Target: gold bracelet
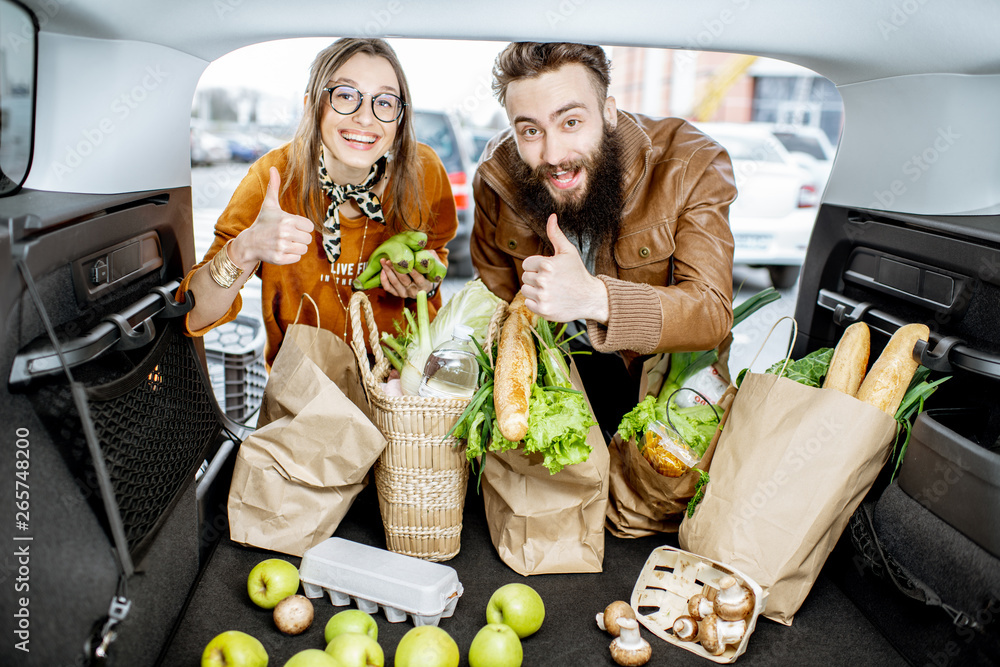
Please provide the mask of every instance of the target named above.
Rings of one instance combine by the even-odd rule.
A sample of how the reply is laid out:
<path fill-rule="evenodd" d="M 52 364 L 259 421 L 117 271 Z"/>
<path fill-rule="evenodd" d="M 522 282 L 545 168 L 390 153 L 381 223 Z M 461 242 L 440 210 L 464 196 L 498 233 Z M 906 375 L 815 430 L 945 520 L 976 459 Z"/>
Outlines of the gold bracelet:
<path fill-rule="evenodd" d="M 244 270 L 233 262 L 229 256 L 228 247 L 234 241 L 231 238 L 224 246 L 213 258 L 210 264 L 210 274 L 213 280 L 222 288 L 227 289 L 231 287 L 239 277 L 243 276 Z"/>

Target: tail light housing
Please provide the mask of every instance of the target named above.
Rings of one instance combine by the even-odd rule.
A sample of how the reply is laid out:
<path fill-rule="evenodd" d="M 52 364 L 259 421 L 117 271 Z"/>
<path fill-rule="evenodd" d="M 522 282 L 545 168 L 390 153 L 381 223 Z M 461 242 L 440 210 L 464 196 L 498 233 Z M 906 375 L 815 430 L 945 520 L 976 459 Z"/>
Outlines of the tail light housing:
<path fill-rule="evenodd" d="M 798 208 L 809 208 L 819 206 L 819 194 L 816 187 L 811 184 L 807 184 L 800 187 L 798 202 Z"/>
<path fill-rule="evenodd" d="M 452 187 L 455 200 L 456 209 L 460 211 L 468 209 L 469 204 L 468 179 L 465 171 L 460 171 L 447 174 Z"/>

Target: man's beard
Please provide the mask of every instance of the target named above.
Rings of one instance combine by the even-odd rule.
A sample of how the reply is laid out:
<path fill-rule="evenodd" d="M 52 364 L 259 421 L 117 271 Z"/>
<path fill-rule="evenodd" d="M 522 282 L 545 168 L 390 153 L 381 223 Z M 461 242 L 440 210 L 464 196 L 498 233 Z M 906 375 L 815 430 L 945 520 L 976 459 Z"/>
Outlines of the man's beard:
<path fill-rule="evenodd" d="M 529 225 L 544 239 L 548 239 L 545 228 L 548 217 L 555 212 L 560 229 L 568 238 L 589 249 L 585 262 L 592 266 L 596 254 L 610 247 L 620 229 L 623 205 L 623 171 L 621 163 L 621 141 L 618 135 L 605 124 L 601 143 L 593 153 L 575 161 L 558 165 L 543 164 L 532 170 L 518 155 L 512 175 L 519 190 L 521 207 L 527 212 Z M 586 190 L 578 196 L 563 200 L 555 199 L 545 184 L 554 171 L 581 169 L 586 171 Z M 546 241 L 547 251 L 551 253 L 551 243 Z"/>

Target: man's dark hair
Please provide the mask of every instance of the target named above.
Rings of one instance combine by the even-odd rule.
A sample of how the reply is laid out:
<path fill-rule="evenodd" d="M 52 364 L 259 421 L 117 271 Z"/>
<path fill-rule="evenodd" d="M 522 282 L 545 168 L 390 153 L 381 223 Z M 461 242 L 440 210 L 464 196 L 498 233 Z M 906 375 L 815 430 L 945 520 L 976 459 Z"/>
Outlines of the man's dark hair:
<path fill-rule="evenodd" d="M 532 78 L 557 69 L 567 64 L 579 64 L 587 68 L 592 80 L 595 90 L 602 102 L 606 98 L 610 82 L 610 62 L 602 48 L 598 46 L 574 43 L 554 43 L 512 42 L 496 57 L 493 69 L 493 91 L 501 105 L 505 105 L 507 87 L 513 81 L 525 78 Z"/>

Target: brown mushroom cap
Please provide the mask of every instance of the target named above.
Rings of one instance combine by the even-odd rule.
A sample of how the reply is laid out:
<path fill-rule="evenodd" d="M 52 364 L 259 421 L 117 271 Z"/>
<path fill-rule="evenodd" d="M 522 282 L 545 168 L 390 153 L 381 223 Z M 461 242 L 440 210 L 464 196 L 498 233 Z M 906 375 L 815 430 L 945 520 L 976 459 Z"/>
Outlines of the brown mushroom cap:
<path fill-rule="evenodd" d="M 627 603 L 619 600 L 611 603 L 606 608 L 603 616 L 604 626 L 605 630 L 615 637 L 620 636 L 620 618 L 636 619 L 633 608 Z"/>
<path fill-rule="evenodd" d="M 743 619 L 736 621 L 725 621 L 713 613 L 699 622 L 698 640 L 706 651 L 716 656 L 722 655 L 727 645 L 736 645 L 740 643 L 746 630 L 746 623 Z"/>
<path fill-rule="evenodd" d="M 699 630 L 697 638 L 702 647 L 711 654 L 717 656 L 721 655 L 725 649 L 724 645 L 720 642 L 718 632 L 718 617 L 714 614 L 709 614 L 698 624 Z"/>
<path fill-rule="evenodd" d="M 698 622 L 690 616 L 678 616 L 672 625 L 672 629 L 676 637 L 683 641 L 696 641 L 698 633 Z"/>
<path fill-rule="evenodd" d="M 738 582 L 734 577 L 728 576 L 719 581 L 719 589 L 714 601 L 714 612 L 722 619 L 728 621 L 735 621 L 745 618 L 753 611 L 755 604 L 755 597 L 752 591 Z"/>
<path fill-rule="evenodd" d="M 621 628 L 626 631 L 623 636 L 619 636 L 612 641 L 609 647 L 612 656 L 616 663 L 625 667 L 637 667 L 649 661 L 652 651 L 650 644 L 638 634 L 638 622 L 634 619 L 622 618 L 619 623 Z"/>
<path fill-rule="evenodd" d="M 700 620 L 714 611 L 712 603 L 703 594 L 699 593 L 691 597 L 688 602 L 688 614 L 696 620 Z"/>

